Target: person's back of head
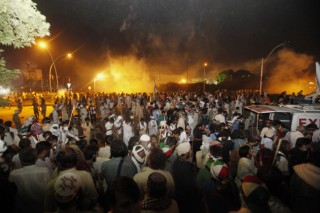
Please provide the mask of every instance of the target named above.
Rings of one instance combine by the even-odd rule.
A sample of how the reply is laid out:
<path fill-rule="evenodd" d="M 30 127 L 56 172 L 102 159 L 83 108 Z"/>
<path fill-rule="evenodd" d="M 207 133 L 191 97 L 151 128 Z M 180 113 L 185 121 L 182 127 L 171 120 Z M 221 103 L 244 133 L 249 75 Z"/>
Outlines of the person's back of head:
<path fill-rule="evenodd" d="M 89 142 L 90 145 L 94 145 L 98 147 L 98 140 L 96 139 L 90 139 Z"/>
<path fill-rule="evenodd" d="M 173 146 L 177 144 L 177 141 L 176 137 L 169 136 L 168 138 L 167 136 L 166 143 L 169 147 Z"/>
<path fill-rule="evenodd" d="M 128 151 L 126 146 L 124 142 L 121 140 L 117 140 L 119 139 L 115 140 L 111 143 L 111 158 L 114 157 L 122 157 L 122 158 L 128 155 Z"/>
<path fill-rule="evenodd" d="M 312 143 L 311 148 L 311 150 L 309 160 L 310 163 L 318 167 L 320 167 L 320 142 L 315 142 L 317 143 Z"/>
<path fill-rule="evenodd" d="M 218 183 L 218 185 L 219 186 L 215 187 L 215 190 L 211 190 L 207 193 L 206 194 L 205 199 L 205 203 L 207 211 L 211 213 L 212 212 L 227 213 L 231 211 L 237 211 L 242 208 L 241 207 L 241 200 L 239 190 L 237 186 L 234 181 L 229 181 L 222 183 Z"/>
<path fill-rule="evenodd" d="M 19 158 L 21 162 L 22 167 L 23 166 L 27 166 L 35 164 L 35 163 L 37 159 L 37 153 L 36 149 L 30 147 L 26 147 L 28 148 L 22 149 L 19 153 Z"/>
<path fill-rule="evenodd" d="M 301 125 L 299 125 L 298 127 L 297 125 L 296 131 L 298 131 L 302 133 L 305 131 L 305 127 Z"/>
<path fill-rule="evenodd" d="M 132 179 L 128 177 L 124 176 L 123 176 L 114 180 L 110 185 L 107 190 L 106 195 L 107 203 L 112 213 L 123 213 L 127 212 L 134 213 L 139 213 L 141 208 L 140 205 L 140 191 L 136 182 Z"/>
<path fill-rule="evenodd" d="M 277 167 L 270 165 L 266 165 L 259 167 L 259 168 L 257 172 L 257 177 L 264 182 L 271 193 L 272 194 L 275 196 L 280 197 L 280 195 L 283 191 L 282 184 L 283 177 L 281 172 Z"/>
<path fill-rule="evenodd" d="M 165 176 L 160 173 L 156 172 L 153 172 L 155 173 L 151 173 L 148 177 L 147 184 L 147 191 L 149 196 L 153 198 L 162 198 L 166 196 L 167 194 L 167 181 L 165 177 Z"/>
<path fill-rule="evenodd" d="M 111 135 L 107 135 L 104 140 L 104 141 L 106 145 L 111 145 L 112 141 L 113 141 L 113 137 Z"/>
<path fill-rule="evenodd" d="M 213 144 L 215 145 L 211 145 L 209 148 L 211 156 L 218 159 L 219 157 L 220 159 L 223 155 L 223 148 L 221 144 Z"/>
<path fill-rule="evenodd" d="M 50 153 L 50 150 L 52 147 L 51 143 L 47 141 L 41 141 L 37 143 L 36 146 L 37 154 L 38 156 L 43 153 L 45 152 L 45 153 L 47 157 Z"/>
<path fill-rule="evenodd" d="M 19 141 L 19 145 L 20 149 L 24 149 L 25 148 L 30 147 L 31 143 L 31 141 L 27 138 L 23 138 Z"/>
<path fill-rule="evenodd" d="M 296 141 L 295 147 L 300 148 L 305 145 L 307 145 L 311 143 L 311 140 L 308 138 L 300 137 L 302 138 L 298 138 Z"/>
<path fill-rule="evenodd" d="M 66 147 L 58 152 L 57 155 L 56 159 L 58 168 L 61 170 L 64 170 L 72 168 L 76 165 L 77 161 L 77 155 L 74 149 L 70 148 L 71 147 Z"/>
<path fill-rule="evenodd" d="M 247 145 L 243 145 L 245 146 L 241 146 L 239 149 L 239 156 L 242 157 L 247 157 L 247 155 L 248 155 L 250 151 L 250 147 Z"/>
<path fill-rule="evenodd" d="M 12 121 L 7 121 L 3 124 L 7 127 L 11 127 L 12 125 Z"/>
<path fill-rule="evenodd" d="M 157 170 L 161 169 L 161 170 L 165 168 L 165 163 L 166 159 L 165 155 L 162 150 L 163 149 L 156 148 L 152 148 L 148 156 L 147 166 L 148 166 L 153 169 Z"/>
<path fill-rule="evenodd" d="M 85 160 L 89 160 L 94 159 L 95 155 L 96 157 L 97 151 L 98 151 L 96 146 L 94 145 L 90 145 L 86 147 L 83 152 Z"/>
<path fill-rule="evenodd" d="M 49 131 L 45 131 L 46 132 L 43 132 L 42 136 L 44 137 L 42 138 L 48 139 L 52 134 L 53 133 Z"/>
<path fill-rule="evenodd" d="M 130 138 L 128 142 L 128 150 L 131 151 L 133 147 L 139 143 L 139 137 L 135 136 L 134 136 Z"/>

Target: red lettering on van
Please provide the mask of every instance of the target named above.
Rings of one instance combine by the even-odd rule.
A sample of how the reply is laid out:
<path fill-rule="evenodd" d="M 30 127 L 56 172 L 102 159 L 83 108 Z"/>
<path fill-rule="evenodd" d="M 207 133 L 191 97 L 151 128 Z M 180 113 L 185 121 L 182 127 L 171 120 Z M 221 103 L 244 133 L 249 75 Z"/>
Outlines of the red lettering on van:
<path fill-rule="evenodd" d="M 305 118 L 300 118 L 299 121 L 299 125 L 305 126 L 306 125 L 312 123 L 316 124 L 316 123 L 318 119 L 314 119 L 314 120 L 309 118 L 308 120 Z"/>
<path fill-rule="evenodd" d="M 306 119 L 304 118 L 300 118 L 299 121 L 299 125 L 300 125 L 304 126 L 306 123 Z"/>

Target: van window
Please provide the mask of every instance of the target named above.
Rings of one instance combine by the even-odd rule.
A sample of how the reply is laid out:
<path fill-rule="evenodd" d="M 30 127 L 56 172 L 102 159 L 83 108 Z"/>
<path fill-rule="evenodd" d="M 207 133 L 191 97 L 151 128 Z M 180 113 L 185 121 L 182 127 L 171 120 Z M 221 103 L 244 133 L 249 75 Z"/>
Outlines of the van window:
<path fill-rule="evenodd" d="M 278 112 L 274 114 L 274 118 L 271 120 L 278 120 L 282 122 L 288 130 L 289 128 L 290 130 L 292 120 L 292 116 L 291 113 Z"/>
<path fill-rule="evenodd" d="M 265 121 L 268 120 L 270 120 L 270 113 L 260 113 L 259 115 L 259 119 L 258 128 L 259 130 L 263 130 L 262 129 L 265 125 Z"/>

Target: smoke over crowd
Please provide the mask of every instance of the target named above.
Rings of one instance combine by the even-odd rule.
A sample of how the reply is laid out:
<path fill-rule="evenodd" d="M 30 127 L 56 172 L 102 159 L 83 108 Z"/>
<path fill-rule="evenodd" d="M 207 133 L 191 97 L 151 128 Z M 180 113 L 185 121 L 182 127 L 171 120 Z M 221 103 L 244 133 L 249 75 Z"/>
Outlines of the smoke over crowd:
<path fill-rule="evenodd" d="M 261 58 L 266 56 L 273 47 L 289 39 L 293 49 L 279 49 L 265 62 L 263 88 L 269 92 L 294 91 L 300 91 L 300 87 L 307 90 L 309 81 L 314 81 L 314 54 L 318 52 L 314 41 L 318 41 L 319 32 L 311 24 L 311 18 L 305 11 L 312 9 L 313 5 L 288 4 L 275 0 L 267 1 L 262 4 L 254 0 L 234 1 L 204 0 L 163 0 L 159 1 L 141 0 L 95 0 L 89 1 L 83 0 L 73 1 L 59 0 L 55 1 L 35 0 L 39 9 L 47 18 L 52 27 L 51 35 L 60 35 L 54 38 L 55 49 L 75 49 L 79 46 L 83 47 L 74 55 L 76 59 L 70 74 L 72 79 L 76 79 L 81 87 L 86 87 L 97 73 L 103 72 L 107 77 L 103 80 L 95 82 L 97 90 L 101 90 L 121 92 L 134 91 L 152 91 L 154 83 L 179 82 L 183 79 L 187 79 L 189 83 L 215 78 L 222 71 L 231 69 L 235 70 L 244 69 L 260 76 Z M 306 32 L 314 29 L 315 33 L 304 39 L 302 34 L 295 33 L 297 28 Z M 204 62 L 209 63 L 204 71 Z"/>

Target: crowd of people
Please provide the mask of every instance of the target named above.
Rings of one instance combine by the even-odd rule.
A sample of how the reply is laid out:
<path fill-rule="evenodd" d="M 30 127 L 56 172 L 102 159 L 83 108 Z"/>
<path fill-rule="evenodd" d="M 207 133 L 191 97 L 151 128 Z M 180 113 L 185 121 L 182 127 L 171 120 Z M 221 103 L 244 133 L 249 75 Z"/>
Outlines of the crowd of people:
<path fill-rule="evenodd" d="M 253 123 L 252 117 L 243 117 L 242 108 L 246 105 L 254 103 L 271 103 L 269 96 L 244 93 L 235 93 L 218 92 L 214 93 L 163 93 L 155 95 L 143 93 L 131 94 L 69 94 L 55 100 L 52 112 L 46 112 L 46 98 L 33 99 L 34 114 L 22 121 L 19 115 L 24 108 L 18 106 L 11 121 L 0 120 L 0 201 L 3 212 L 127 212 L 259 212 L 320 212 L 320 131 L 316 125 L 298 126 L 297 130 L 292 131 L 279 121 L 264 120 L 265 125 L 261 131 L 249 131 Z"/>

